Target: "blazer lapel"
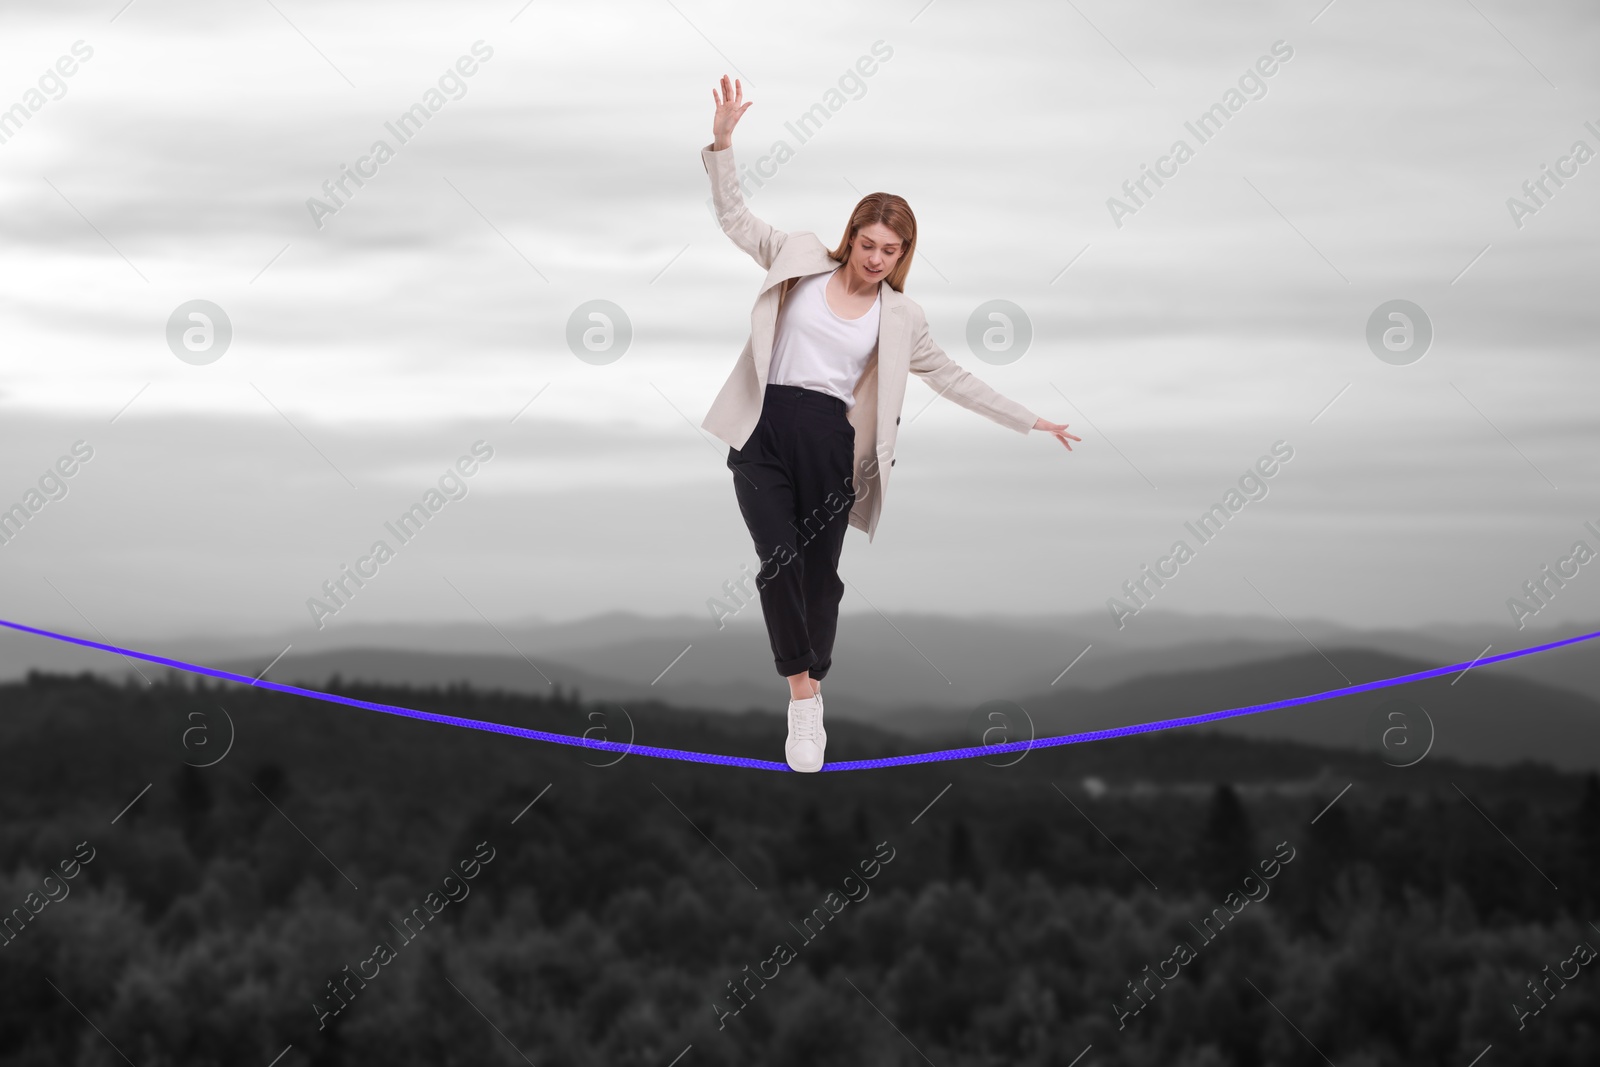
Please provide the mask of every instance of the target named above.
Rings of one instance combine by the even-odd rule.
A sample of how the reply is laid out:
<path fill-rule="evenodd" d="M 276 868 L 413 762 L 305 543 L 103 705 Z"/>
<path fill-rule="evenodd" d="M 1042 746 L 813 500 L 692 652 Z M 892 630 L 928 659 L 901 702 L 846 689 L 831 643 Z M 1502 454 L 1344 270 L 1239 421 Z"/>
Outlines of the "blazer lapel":
<path fill-rule="evenodd" d="M 880 440 L 887 439 L 886 429 L 892 425 L 902 402 L 909 361 L 908 319 L 905 307 L 906 298 L 887 284 L 881 283 L 880 294 L 882 301 L 880 319 L 877 368 L 877 406 L 876 437 Z"/>

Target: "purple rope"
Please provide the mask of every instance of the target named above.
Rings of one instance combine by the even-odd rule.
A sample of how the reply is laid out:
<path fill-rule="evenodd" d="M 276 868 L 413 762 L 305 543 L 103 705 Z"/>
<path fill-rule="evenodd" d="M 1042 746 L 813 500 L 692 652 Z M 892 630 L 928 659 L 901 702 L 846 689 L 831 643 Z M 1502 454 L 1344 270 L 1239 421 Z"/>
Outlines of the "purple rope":
<path fill-rule="evenodd" d="M 417 710 L 255 679 L 242 675 L 0 619 L 0 625 L 64 642 L 112 652 L 196 674 L 303 697 L 459 727 L 606 752 L 633 753 L 660 758 L 773 771 L 792 770 L 782 762 L 593 739 Z M 1029 740 L 880 758 L 826 763 L 822 771 L 861 770 L 991 756 L 1159 731 L 1326 700 L 1404 684 L 1542 652 L 1600 637 L 1600 630 L 1494 656 L 1313 694 L 1166 720 Z"/>

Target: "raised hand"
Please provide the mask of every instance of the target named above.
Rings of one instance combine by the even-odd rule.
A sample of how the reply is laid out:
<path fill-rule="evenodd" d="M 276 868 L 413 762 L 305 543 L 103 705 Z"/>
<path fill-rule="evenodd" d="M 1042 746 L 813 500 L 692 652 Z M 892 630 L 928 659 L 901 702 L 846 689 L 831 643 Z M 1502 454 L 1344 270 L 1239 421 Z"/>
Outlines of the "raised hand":
<path fill-rule="evenodd" d="M 713 124 L 713 150 L 720 151 L 731 146 L 731 136 L 734 128 L 742 114 L 753 102 L 742 102 L 742 87 L 737 79 L 730 84 L 730 78 L 724 73 L 721 80 L 721 97 L 714 88 L 712 92 L 715 109 Z"/>

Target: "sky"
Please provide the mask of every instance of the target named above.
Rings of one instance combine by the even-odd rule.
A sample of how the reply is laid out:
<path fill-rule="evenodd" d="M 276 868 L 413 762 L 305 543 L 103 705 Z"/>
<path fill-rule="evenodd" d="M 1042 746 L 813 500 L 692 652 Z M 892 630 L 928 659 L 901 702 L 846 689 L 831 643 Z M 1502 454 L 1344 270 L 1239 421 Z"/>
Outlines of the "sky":
<path fill-rule="evenodd" d="M 1070 453 L 1043 432 L 1020 436 L 909 382 L 894 471 L 876 540 L 852 530 L 843 549 L 844 611 L 1041 614 L 1103 609 L 1182 537 L 1196 550 L 1148 601 L 1160 610 L 1267 614 L 1372 627 L 1474 621 L 1518 631 L 1510 600 L 1581 541 L 1600 551 L 1595 293 L 1600 212 L 1600 14 L 1580 3 L 1237 3 L 1188 12 L 1153 3 L 813 3 L 802 9 L 703 3 L 109 2 L 7 3 L 0 20 L 0 220 L 0 509 L 44 485 L 50 498 L 0 548 L 0 618 L 110 636 L 334 631 L 344 621 L 571 619 L 614 610 L 695 616 L 755 559 L 719 443 L 698 425 L 743 346 L 762 270 L 717 229 L 699 150 L 711 141 L 712 90 L 727 72 L 753 102 L 733 136 L 740 166 L 775 157 L 748 203 L 769 224 L 836 244 L 855 200 L 876 189 L 906 196 L 921 227 L 906 294 L 923 306 L 940 347 L 992 387 L 1084 438 Z M 968 320 L 991 299 L 1018 305 L 1033 329 L 1028 350 L 1002 365 L 967 344 Z M 621 309 L 632 336 L 609 363 L 579 358 L 567 337 L 597 299 Z M 380 537 L 396 552 L 335 618 L 317 621 L 309 602 Z M 1600 613 L 1600 562 L 1585 564 L 1535 614 L 1545 627 Z M 219 309 L 232 336 L 197 355 L 182 344 L 190 302 Z M 1204 544 L 1184 526 L 1243 483 L 1251 498 Z M 384 526 L 440 485 L 447 503 L 403 545 Z M 1391 301 L 1412 307 L 1410 347 L 1392 353 L 1380 342 Z M 436 110 L 404 141 L 387 126 L 432 92 Z M 335 200 L 323 187 L 359 165 L 369 176 Z M 1202 140 L 1192 127 L 1217 104 L 1228 118 Z M 827 120 L 801 138 L 794 126 L 812 108 Z"/>

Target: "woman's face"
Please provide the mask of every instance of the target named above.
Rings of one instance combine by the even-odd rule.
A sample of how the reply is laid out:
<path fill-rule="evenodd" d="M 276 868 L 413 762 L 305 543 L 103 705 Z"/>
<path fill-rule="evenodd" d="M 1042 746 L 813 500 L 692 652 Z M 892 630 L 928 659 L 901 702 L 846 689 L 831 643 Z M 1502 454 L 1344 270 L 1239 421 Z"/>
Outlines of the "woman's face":
<path fill-rule="evenodd" d="M 882 223 L 873 223 L 863 228 L 858 232 L 852 245 L 847 267 L 856 286 L 864 287 L 880 282 L 891 273 L 904 252 L 904 244 L 894 231 Z"/>

